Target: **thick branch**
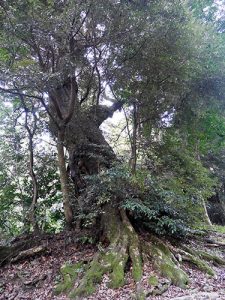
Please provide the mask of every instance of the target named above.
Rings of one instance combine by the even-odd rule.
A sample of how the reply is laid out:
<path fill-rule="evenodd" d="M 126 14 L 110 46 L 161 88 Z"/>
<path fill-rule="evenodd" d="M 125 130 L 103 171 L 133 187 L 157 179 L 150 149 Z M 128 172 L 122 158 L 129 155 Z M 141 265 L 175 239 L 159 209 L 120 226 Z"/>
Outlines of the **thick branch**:
<path fill-rule="evenodd" d="M 93 77 L 95 66 L 92 68 L 92 70 L 87 86 L 86 91 L 83 97 L 81 98 L 80 103 L 81 104 L 86 100 L 90 92 L 93 79 Z"/>
<path fill-rule="evenodd" d="M 60 129 L 60 127 L 56 119 L 51 112 L 45 102 L 43 98 L 41 99 L 40 100 L 41 103 L 45 109 L 47 113 L 54 123 L 56 125 L 57 129 Z"/>
<path fill-rule="evenodd" d="M 78 88 L 77 83 L 75 77 L 71 78 L 71 88 L 70 101 L 68 109 L 68 113 L 64 119 L 64 124 L 68 124 L 71 119 L 73 115 L 76 104 L 78 104 L 78 97 L 77 99 Z"/>
<path fill-rule="evenodd" d="M 20 97 L 20 100 L 22 96 L 23 97 L 31 98 L 39 100 L 45 109 L 49 116 L 53 121 L 58 129 L 59 129 L 59 126 L 56 120 L 48 108 L 48 107 L 45 102 L 43 97 L 32 95 L 26 93 L 20 92 L 17 88 L 15 89 L 6 89 L 2 87 L 0 87 L 0 92 L 6 93 L 7 94 L 16 95 Z"/>
<path fill-rule="evenodd" d="M 58 104 L 57 98 L 51 93 L 50 92 L 49 96 L 54 106 L 57 116 L 60 120 L 63 120 L 63 118 L 61 110 Z"/>
<path fill-rule="evenodd" d="M 98 126 L 99 126 L 107 119 L 113 116 L 114 112 L 122 108 L 123 104 L 123 101 L 119 101 L 115 103 L 110 107 L 103 105 L 92 106 L 88 113 L 88 116 L 89 114 L 90 118 L 93 118 L 93 114 L 95 119 L 95 120 Z"/>

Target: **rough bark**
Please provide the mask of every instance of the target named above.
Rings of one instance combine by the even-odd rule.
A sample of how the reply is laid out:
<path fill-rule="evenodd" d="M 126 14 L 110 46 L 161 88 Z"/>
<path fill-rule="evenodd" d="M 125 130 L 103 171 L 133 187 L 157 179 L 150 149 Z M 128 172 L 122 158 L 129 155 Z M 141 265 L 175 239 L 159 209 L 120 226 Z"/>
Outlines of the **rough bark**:
<path fill-rule="evenodd" d="M 64 151 L 63 140 L 63 132 L 59 132 L 57 144 L 58 158 L 58 162 L 60 177 L 61 188 L 63 196 L 63 203 L 65 218 L 68 226 L 72 227 L 73 217 L 73 213 L 71 204 L 71 200 L 73 193 L 72 193 L 69 181 L 68 173 L 67 173 L 65 157 Z"/>
<path fill-rule="evenodd" d="M 20 252 L 19 253 L 15 258 L 12 258 L 11 262 L 16 262 L 22 259 L 27 259 L 36 255 L 39 255 L 44 253 L 47 249 L 46 247 L 42 246 L 35 246 L 37 247 L 30 248 L 26 250 L 24 250 Z"/>

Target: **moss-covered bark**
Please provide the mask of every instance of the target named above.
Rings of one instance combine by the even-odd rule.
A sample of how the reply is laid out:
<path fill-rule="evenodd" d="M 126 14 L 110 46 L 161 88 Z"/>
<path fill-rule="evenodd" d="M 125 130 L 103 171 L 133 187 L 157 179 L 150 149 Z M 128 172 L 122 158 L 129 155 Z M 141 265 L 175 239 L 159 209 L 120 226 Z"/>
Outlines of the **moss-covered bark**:
<path fill-rule="evenodd" d="M 199 257 L 196 257 L 190 254 L 186 253 L 187 254 L 183 254 L 182 259 L 189 262 L 193 263 L 198 269 L 208 274 L 209 275 L 214 276 L 215 274 L 214 270 L 203 260 Z"/>
<path fill-rule="evenodd" d="M 97 283 L 101 282 L 102 278 L 105 273 L 108 273 L 110 278 L 109 287 L 116 288 L 123 286 L 125 283 L 125 268 L 129 258 L 132 264 L 132 273 L 134 280 L 138 283 L 142 276 L 142 259 L 140 249 L 138 236 L 131 224 L 124 211 L 116 209 L 112 207 L 108 207 L 103 215 L 102 220 L 103 232 L 104 238 L 108 240 L 110 246 L 96 254 L 83 276 L 75 288 L 73 287 L 77 277 L 75 276 L 76 272 L 75 266 L 71 266 L 70 269 L 64 267 L 60 270 L 63 276 L 63 283 L 59 284 L 56 289 L 57 293 L 70 291 L 68 296 L 71 298 L 83 297 L 91 294 L 95 291 L 95 287 Z M 73 285 L 70 284 L 73 280 Z M 71 272 L 67 272 L 69 269 Z"/>
<path fill-rule="evenodd" d="M 124 225 L 124 228 L 128 236 L 129 240 L 129 245 L 128 251 L 130 258 L 132 262 L 132 274 L 135 281 L 136 282 L 140 281 L 142 274 L 143 269 L 142 262 L 142 258 L 140 250 L 139 240 L 138 236 L 126 215 L 125 211 L 122 210 L 120 213 L 121 213 L 122 221 Z"/>
<path fill-rule="evenodd" d="M 187 252 L 196 257 L 196 256 L 207 261 L 210 261 L 214 263 L 215 264 L 221 265 L 225 265 L 225 260 L 218 256 L 214 254 L 209 253 L 205 251 L 200 250 L 196 250 L 189 248 L 191 247 L 183 246 L 183 249 Z"/>
<path fill-rule="evenodd" d="M 125 268 L 129 258 L 131 259 L 132 265 L 132 272 L 134 280 L 137 282 L 141 279 L 142 273 L 142 261 L 140 253 L 138 237 L 124 211 L 119 211 L 111 207 L 106 209 L 106 212 L 103 216 L 102 221 L 103 229 L 105 237 L 107 238 L 110 244 L 104 251 L 97 254 L 86 273 L 82 279 L 78 287 L 71 291 L 70 296 L 72 298 L 89 295 L 94 292 L 96 283 L 100 282 L 104 273 L 109 273 L 110 279 L 109 287 L 116 288 L 123 286 L 125 283 Z"/>
<path fill-rule="evenodd" d="M 215 264 L 220 265 L 225 265 L 225 260 L 216 255 L 213 255 L 205 251 L 199 250 L 195 250 L 190 248 L 186 246 L 182 246 L 183 249 L 179 249 L 179 252 L 182 257 L 182 260 L 187 261 L 197 266 L 197 268 L 211 276 L 212 276 L 216 275 L 214 271 L 206 261 L 210 261 Z"/>
<path fill-rule="evenodd" d="M 203 251 L 198 251 L 199 256 L 203 259 L 208 261 L 212 261 L 215 264 L 221 265 L 225 265 L 225 260 L 220 257 L 216 255 L 214 255 L 210 253 Z"/>
<path fill-rule="evenodd" d="M 189 280 L 188 276 L 180 267 L 178 262 L 168 247 L 161 240 L 157 238 L 152 236 L 152 240 L 150 244 L 147 244 L 147 246 L 145 246 L 145 252 L 147 248 L 148 253 L 154 264 L 155 268 L 159 271 L 162 276 L 164 276 L 170 280 L 172 284 L 176 285 L 182 288 L 186 288 L 189 282 Z"/>
<path fill-rule="evenodd" d="M 57 285 L 56 290 L 55 288 L 55 293 L 58 294 L 63 293 L 61 292 L 66 292 L 70 291 L 73 287 L 74 282 L 77 278 L 80 271 L 81 273 L 81 271 L 83 267 L 83 262 L 79 262 L 79 263 L 72 265 L 66 264 L 61 267 L 60 272 L 62 276 L 63 279 L 61 283 Z"/>
<path fill-rule="evenodd" d="M 84 268 L 79 265 L 65 266 L 61 268 L 61 273 L 64 281 L 56 287 L 56 293 L 66 292 L 73 299 L 79 299 L 87 296 L 95 292 L 97 284 L 101 282 L 103 275 L 107 273 L 110 279 L 109 288 L 119 288 L 125 284 L 125 272 L 127 263 L 131 261 L 131 270 L 133 278 L 136 283 L 136 299 L 145 299 L 149 292 L 144 289 L 141 282 L 143 267 L 143 258 L 151 259 L 156 269 L 160 274 L 168 279 L 168 284 L 161 289 L 154 289 L 156 294 L 164 292 L 171 283 L 185 289 L 189 282 L 188 276 L 181 268 L 180 263 L 186 260 L 196 265 L 201 270 L 211 275 L 214 275 L 214 271 L 203 259 L 214 261 L 218 263 L 224 263 L 223 260 L 201 251 L 196 255 L 196 251 L 183 247 L 186 249 L 175 249 L 165 243 L 160 239 L 153 236 L 147 241 L 140 242 L 139 236 L 135 231 L 127 216 L 125 211 L 114 208 L 110 206 L 106 208 L 102 218 L 103 239 L 108 241 L 109 246 L 97 253 L 89 264 Z M 175 254 L 179 254 L 181 259 L 178 261 Z M 81 275 L 79 271 L 83 271 Z"/>

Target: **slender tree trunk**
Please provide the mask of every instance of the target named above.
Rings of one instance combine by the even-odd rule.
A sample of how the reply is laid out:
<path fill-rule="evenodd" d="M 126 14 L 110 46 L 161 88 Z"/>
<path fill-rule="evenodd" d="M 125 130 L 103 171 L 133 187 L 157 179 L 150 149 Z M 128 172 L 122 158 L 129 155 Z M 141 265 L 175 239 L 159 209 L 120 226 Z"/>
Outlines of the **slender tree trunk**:
<path fill-rule="evenodd" d="M 132 173 L 134 174 L 136 173 L 137 157 L 137 127 L 138 123 L 137 116 L 137 106 L 138 105 L 134 104 L 133 109 L 133 130 L 131 147 L 132 152 L 131 169 Z"/>
<path fill-rule="evenodd" d="M 30 168 L 30 175 L 32 179 L 33 190 L 33 194 L 32 201 L 31 205 L 29 209 L 29 218 L 31 223 L 33 227 L 35 232 L 38 232 L 39 230 L 38 224 L 36 218 L 36 208 L 38 197 L 38 187 L 36 175 L 34 171 L 34 162 L 33 143 L 33 137 L 30 131 L 29 133 L 29 144 Z"/>
<path fill-rule="evenodd" d="M 202 198 L 202 202 L 204 217 L 205 222 L 206 220 L 207 225 L 212 226 L 212 225 L 207 209 L 206 205 L 206 201 L 203 199 Z M 201 158 L 199 148 L 199 140 L 197 140 L 196 145 L 196 159 L 199 161 L 201 161 Z"/>
<path fill-rule="evenodd" d="M 63 142 L 64 140 L 64 135 L 63 131 L 59 131 L 58 136 L 57 146 L 58 156 L 58 163 L 60 176 L 61 188 L 63 196 L 63 203 L 65 218 L 68 226 L 70 227 L 72 226 L 73 218 L 73 213 L 72 209 L 71 204 L 72 191 L 70 187 L 69 178 L 66 167 L 66 164 L 64 150 Z"/>
<path fill-rule="evenodd" d="M 205 200 L 203 198 L 202 203 L 204 211 L 204 218 L 207 223 L 207 225 L 212 226 L 212 223 L 209 217 L 209 216 L 206 206 Z"/>
<path fill-rule="evenodd" d="M 29 171 L 32 181 L 33 190 L 32 191 L 32 201 L 30 207 L 29 206 L 28 219 L 29 225 L 31 224 L 33 227 L 35 233 L 39 232 L 39 228 L 38 223 L 36 219 L 36 209 L 38 198 L 38 185 L 36 175 L 34 169 L 34 151 L 33 138 L 36 132 L 37 128 L 37 116 L 36 116 L 33 103 L 31 101 L 31 109 L 29 109 L 23 96 L 21 94 L 20 96 L 21 104 L 22 104 L 25 114 L 25 123 L 24 125 L 28 133 L 29 145 L 28 150 L 29 148 Z M 29 115 L 30 113 L 32 120 L 33 118 L 33 127 L 30 126 L 28 120 Z"/>
<path fill-rule="evenodd" d="M 124 112 L 125 117 L 126 121 L 126 125 L 129 139 L 131 151 L 131 156 L 129 160 L 129 165 L 131 169 L 133 174 L 135 174 L 136 170 L 137 152 L 136 142 L 137 136 L 136 111 L 136 107 L 134 104 L 134 108 L 132 120 L 132 133 L 129 127 L 129 120 L 126 113 L 125 109 L 123 110 Z"/>

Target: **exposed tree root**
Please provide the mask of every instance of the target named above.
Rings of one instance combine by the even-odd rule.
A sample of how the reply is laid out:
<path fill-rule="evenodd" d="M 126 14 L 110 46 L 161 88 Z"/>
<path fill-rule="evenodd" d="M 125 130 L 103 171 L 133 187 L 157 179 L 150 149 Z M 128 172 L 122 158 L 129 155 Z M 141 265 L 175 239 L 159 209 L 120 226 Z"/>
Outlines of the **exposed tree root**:
<path fill-rule="evenodd" d="M 11 260 L 16 257 L 17 257 L 19 258 L 17 259 L 27 257 L 26 256 L 25 254 L 28 253 L 30 248 L 31 252 L 30 250 L 30 255 L 32 251 L 31 249 L 36 249 L 34 248 L 38 243 L 39 241 L 37 237 L 36 239 L 32 238 L 30 239 L 26 239 L 17 241 L 12 244 L 4 246 L 0 246 L 0 265 L 1 265 Z M 21 257 L 20 257 L 20 253 L 23 253 L 23 254 L 21 254 Z M 24 256 L 24 257 L 23 256 L 24 253 Z"/>
<path fill-rule="evenodd" d="M 70 291 L 73 287 L 74 283 L 78 276 L 79 272 L 82 272 L 83 262 L 79 262 L 79 263 L 72 265 L 70 265 L 66 264 L 61 267 L 60 272 L 63 278 L 63 279 L 62 283 L 58 284 L 58 285 L 55 290 L 55 294 L 59 294 L 63 292 L 65 293 Z"/>
<path fill-rule="evenodd" d="M 20 252 L 19 253 L 16 257 L 11 259 L 11 262 L 15 262 L 22 259 L 28 258 L 34 256 L 38 254 L 42 254 L 47 251 L 47 248 L 41 245 L 42 246 L 38 246 L 31 248 L 28 249 Z"/>
<path fill-rule="evenodd" d="M 217 240 L 206 238 L 208 239 L 203 240 L 206 242 L 206 246 L 209 247 L 219 247 L 223 248 L 225 247 L 225 243 L 224 242 L 216 241 Z"/>
<path fill-rule="evenodd" d="M 110 274 L 110 281 L 109 286 L 112 288 L 117 288 L 123 286 L 125 283 L 125 268 L 129 258 L 131 259 L 132 265 L 132 272 L 134 280 L 137 282 L 142 278 L 142 261 L 139 246 L 139 240 L 124 211 L 121 211 L 119 215 L 115 209 L 111 208 L 110 214 L 106 214 L 103 218 L 104 233 L 110 244 L 104 251 L 97 253 L 93 260 L 90 264 L 89 268 L 81 280 L 78 287 L 72 290 L 69 295 L 72 298 L 88 295 L 94 292 L 96 283 L 100 283 L 105 272 Z"/>
<path fill-rule="evenodd" d="M 198 251 L 199 256 L 203 259 L 208 261 L 212 261 L 215 265 L 225 265 L 225 260 L 220 257 L 209 253 L 204 251 Z"/>
<path fill-rule="evenodd" d="M 108 247 L 99 251 L 94 257 L 92 261 L 85 267 L 81 264 L 61 267 L 61 273 L 64 281 L 56 287 L 56 293 L 66 292 L 73 299 L 78 299 L 89 295 L 95 292 L 96 284 L 101 282 L 103 275 L 107 273 L 110 279 L 109 287 L 116 288 L 123 286 L 125 283 L 125 272 L 128 262 L 131 262 L 131 270 L 133 278 L 136 283 L 136 299 L 141 300 L 145 299 L 149 294 L 154 295 L 162 293 L 166 291 L 171 283 L 185 289 L 189 282 L 188 275 L 181 269 L 180 264 L 183 261 L 188 261 L 194 264 L 201 270 L 211 275 L 215 274 L 213 270 L 204 260 L 209 260 L 217 263 L 224 264 L 225 262 L 220 258 L 202 251 L 196 252 L 186 247 L 186 248 L 175 250 L 158 238 L 152 236 L 149 242 L 143 241 L 140 243 L 138 236 L 124 211 L 118 211 L 114 208 L 110 207 L 110 212 L 105 213 L 102 219 L 104 237 L 109 243 Z M 169 280 L 161 286 L 157 284 L 149 291 L 145 291 L 141 284 L 143 265 L 143 258 L 151 259 L 155 267 L 160 274 Z M 153 287 L 152 283 L 149 282 L 150 287 Z M 179 259 L 175 258 L 179 255 Z"/>
<path fill-rule="evenodd" d="M 182 261 L 186 261 L 191 263 L 195 265 L 198 269 L 208 274 L 209 275 L 214 276 L 215 274 L 214 270 L 204 261 L 198 256 L 195 256 L 185 251 L 180 249 L 179 252 L 182 258 Z"/>
<path fill-rule="evenodd" d="M 219 257 L 220 256 L 213 255 L 207 252 L 199 250 L 194 250 L 186 246 L 183 246 L 183 250 L 181 249 L 179 249 L 179 253 L 181 254 L 182 260 L 188 261 L 192 263 L 197 266 L 200 270 L 212 276 L 216 274 L 215 273 L 214 270 L 204 261 L 210 261 L 215 264 L 218 265 L 225 265 L 225 260 Z"/>
<path fill-rule="evenodd" d="M 149 295 L 156 296 L 161 295 L 166 292 L 171 284 L 172 283 L 166 282 L 165 283 L 158 285 L 150 292 L 146 294 L 148 295 L 145 296 L 151 296 Z"/>
<path fill-rule="evenodd" d="M 165 277 L 171 281 L 171 283 L 182 288 L 186 288 L 189 282 L 189 280 L 188 276 L 180 267 L 178 262 L 170 250 L 168 246 L 164 244 L 161 240 L 155 237 L 152 237 L 152 242 L 150 248 L 150 255 L 153 260 L 154 264 L 154 265 L 161 275 Z"/>

